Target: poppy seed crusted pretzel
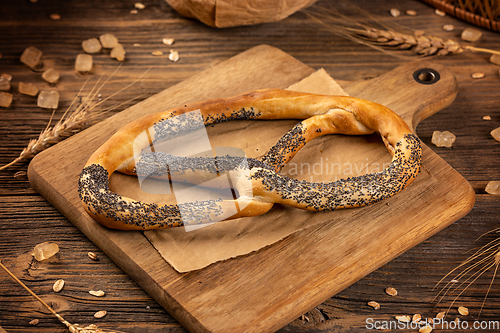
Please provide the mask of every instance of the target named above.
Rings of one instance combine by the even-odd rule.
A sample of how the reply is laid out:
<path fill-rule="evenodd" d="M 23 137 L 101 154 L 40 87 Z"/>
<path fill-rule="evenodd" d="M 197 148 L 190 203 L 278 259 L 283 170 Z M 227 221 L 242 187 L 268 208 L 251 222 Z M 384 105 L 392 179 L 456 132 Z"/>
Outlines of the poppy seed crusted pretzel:
<path fill-rule="evenodd" d="M 421 157 L 420 141 L 398 115 L 380 104 L 352 97 L 320 95 L 273 89 L 255 91 L 229 98 L 200 102 L 163 112 L 145 116 L 132 122 L 117 132 L 91 156 L 80 175 L 79 186 L 79 195 L 85 209 L 96 221 L 110 228 L 129 230 L 140 230 L 182 226 L 184 222 L 180 210 L 192 212 L 192 217 L 200 223 L 206 223 L 216 219 L 230 206 L 237 206 L 237 212 L 222 219 L 261 215 L 270 210 L 274 203 L 278 203 L 315 211 L 323 211 L 364 206 L 393 196 L 411 183 L 420 171 Z M 195 110 L 201 113 L 205 125 L 240 119 L 297 119 L 302 120 L 280 139 L 261 160 L 228 156 L 187 158 L 152 152 L 145 154 L 139 159 L 134 158 L 138 137 L 148 129 L 148 136 L 143 135 L 143 149 L 164 136 L 190 125 L 189 119 L 177 122 L 179 126 L 167 127 L 165 120 L 177 120 Z M 308 142 L 317 137 L 328 134 L 363 135 L 378 132 L 393 158 L 390 166 L 380 172 L 344 179 L 329 183 L 315 183 L 297 180 L 283 176 L 278 173 L 289 160 Z M 134 175 L 140 169 L 157 173 L 159 177 L 170 178 L 172 173 L 179 172 L 186 180 L 228 172 L 237 180 L 232 184 L 240 196 L 232 200 L 220 199 L 169 205 L 160 205 L 137 201 L 111 192 L 109 188 L 109 177 L 115 171 Z"/>

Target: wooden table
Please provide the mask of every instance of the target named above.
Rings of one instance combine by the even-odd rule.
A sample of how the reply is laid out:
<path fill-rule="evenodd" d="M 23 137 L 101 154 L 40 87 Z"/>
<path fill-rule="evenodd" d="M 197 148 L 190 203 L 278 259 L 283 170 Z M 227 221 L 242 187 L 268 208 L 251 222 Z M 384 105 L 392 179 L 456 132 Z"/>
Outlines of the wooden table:
<path fill-rule="evenodd" d="M 17 157 L 30 140 L 46 127 L 53 111 L 36 107 L 36 98 L 20 94 L 17 89 L 18 82 L 34 83 L 41 89 L 57 88 L 61 100 L 52 120 L 59 120 L 88 77 L 86 92 L 102 76 L 102 80 L 112 77 L 100 90 L 102 100 L 139 78 L 132 86 L 114 96 L 102 105 L 118 107 L 110 114 L 130 106 L 256 45 L 267 44 L 281 49 L 314 69 L 325 68 L 330 75 L 339 80 L 360 80 L 376 77 L 407 61 L 340 37 L 314 23 L 303 13 L 297 13 L 281 22 L 226 29 L 215 29 L 180 16 L 161 0 L 142 1 L 146 7 L 133 15 L 134 1 L 68 1 L 40 0 L 34 3 L 27 1 L 12 1 L 1 5 L 0 73 L 12 74 L 13 104 L 0 110 L 0 165 L 4 165 Z M 499 226 L 499 197 L 487 194 L 484 189 L 489 180 L 500 180 L 500 143 L 492 139 L 489 132 L 500 125 L 500 88 L 499 67 L 490 63 L 488 54 L 466 52 L 460 55 L 445 56 L 432 59 L 450 68 L 459 82 L 458 96 L 453 104 L 420 124 L 416 132 L 424 142 L 469 181 L 476 193 L 476 204 L 468 215 L 285 326 L 280 332 L 352 332 L 365 327 L 368 317 L 383 321 L 394 320 L 395 315 L 420 313 L 423 318 L 434 317 L 438 312 L 447 310 L 454 298 L 448 296 L 439 305 L 432 301 L 440 289 L 433 289 L 437 282 L 470 255 L 471 251 L 495 239 L 494 233 L 476 239 Z M 103 328 L 128 332 L 184 332 L 184 328 L 42 197 L 32 189 L 27 179 L 13 178 L 16 173 L 27 169 L 27 161 L 0 171 L 0 260 L 69 322 L 86 324 L 95 323 Z M 66 332 L 65 328 L 7 275 L 0 270 L 0 325 L 6 332 Z M 389 18 L 389 8 L 398 8 L 404 13 L 408 8 L 417 11 L 417 16 L 404 15 L 394 20 L 408 28 L 423 29 L 430 34 L 460 40 L 460 32 L 470 25 L 448 16 L 441 17 L 434 14 L 434 9 L 419 1 L 357 1 L 351 2 L 377 16 Z M 482 307 L 481 321 L 500 321 L 500 311 L 497 306 L 500 296 L 498 280 L 494 282 L 483 306 L 495 270 L 490 269 L 456 300 L 447 318 L 452 321 L 458 316 L 456 308 L 461 305 L 469 308 L 471 315 L 459 318 L 473 323 Z M 80 42 L 107 32 L 114 33 L 127 49 L 126 60 L 117 72 L 118 62 L 105 53 L 94 56 L 93 74 L 82 75 L 74 72 L 74 58 L 82 51 Z M 44 68 L 55 67 L 62 75 L 55 87 L 43 81 L 39 70 L 31 70 L 19 61 L 22 51 L 31 45 L 42 50 Z M 59 254 L 47 262 L 36 263 L 31 256 L 33 246 L 46 241 L 56 242 L 61 249 Z M 452 148 L 438 148 L 430 142 L 434 130 L 449 130 L 458 137 Z M 500 46 L 500 34 L 483 30 L 483 37 L 474 46 L 494 49 Z M 97 299 L 86 292 L 96 286 L 110 291 L 105 299 Z M 61 278 L 67 282 L 63 293 L 54 294 L 51 284 Z M 173 63 L 166 58 L 171 47 L 180 53 L 180 61 Z M 399 291 L 398 297 L 390 297 L 383 291 L 390 285 Z M 109 311 L 105 318 L 95 319 L 92 315 L 99 310 Z M 366 304 L 373 299 L 383 306 L 375 311 Z M 452 32 L 443 32 L 443 24 L 452 24 L 457 28 Z M 173 46 L 162 45 L 162 38 L 175 38 Z M 471 75 L 477 72 L 485 73 L 484 79 L 473 79 Z M 98 254 L 99 261 L 89 260 L 88 251 Z M 51 20 L 50 14 L 60 14 L 61 20 Z M 163 50 L 164 56 L 152 56 L 155 50 Z M 37 326 L 28 325 L 32 319 L 40 319 Z M 491 116 L 491 121 L 482 120 L 485 115 Z"/>

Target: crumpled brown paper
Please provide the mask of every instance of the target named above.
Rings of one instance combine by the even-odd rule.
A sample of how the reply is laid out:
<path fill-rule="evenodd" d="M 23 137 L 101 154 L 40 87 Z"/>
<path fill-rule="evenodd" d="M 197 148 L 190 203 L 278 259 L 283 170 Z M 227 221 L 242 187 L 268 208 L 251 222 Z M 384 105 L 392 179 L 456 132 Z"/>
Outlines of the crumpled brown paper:
<path fill-rule="evenodd" d="M 213 263 L 247 254 L 272 244 L 298 231 L 316 224 L 333 220 L 338 212 L 313 212 L 275 204 L 270 211 L 260 216 L 223 221 L 196 230 L 188 231 L 184 228 L 179 228 L 145 231 L 144 234 L 155 248 L 170 265 L 179 272 L 186 272 L 204 268 Z M 378 137 L 368 136 L 323 136 L 308 143 L 285 167 L 281 173 L 297 179 L 320 182 L 328 182 L 351 176 L 378 171 L 386 166 L 379 164 L 371 164 L 367 161 L 362 163 L 345 163 L 352 161 L 359 161 L 360 156 L 377 156 L 375 160 L 390 163 L 391 157 Z M 221 147 L 230 145 L 244 150 L 247 157 L 257 158 L 263 156 L 278 139 L 297 123 L 297 120 L 257 121 L 237 121 L 222 123 L 207 129 L 212 147 Z M 147 202 L 162 203 L 172 203 L 162 195 L 158 195 L 151 187 L 146 193 L 139 185 L 137 178 L 114 173 L 109 181 L 111 190 L 131 198 Z M 319 70 L 287 89 L 298 91 L 334 95 L 347 95 L 337 83 L 323 70 Z M 162 183 L 156 183 L 161 189 Z M 342 150 L 342 154 L 335 153 Z"/>
<path fill-rule="evenodd" d="M 318 0 L 241 0 L 237 1 L 229 0 L 165 0 L 168 4 L 180 14 L 185 17 L 198 19 L 205 24 L 213 27 L 222 28 L 278 21 L 283 19 L 298 11 L 311 5 Z"/>

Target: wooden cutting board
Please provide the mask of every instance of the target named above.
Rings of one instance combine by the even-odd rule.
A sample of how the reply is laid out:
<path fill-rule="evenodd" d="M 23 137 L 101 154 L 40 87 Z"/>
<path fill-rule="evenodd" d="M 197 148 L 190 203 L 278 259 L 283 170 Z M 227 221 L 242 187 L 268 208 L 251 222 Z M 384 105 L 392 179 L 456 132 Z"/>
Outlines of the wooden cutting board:
<path fill-rule="evenodd" d="M 147 113 L 157 112 L 189 102 L 233 95 L 250 90 L 264 88 L 285 88 L 311 74 L 314 70 L 283 52 L 270 46 L 257 46 L 164 91 L 64 141 L 36 156 L 31 163 L 28 172 L 33 187 L 49 201 L 183 325 L 192 332 L 273 332 L 468 213 L 475 201 L 474 192 L 465 179 L 427 147 L 423 146 L 423 170 L 415 182 L 393 198 L 364 208 L 338 211 L 335 219 L 316 224 L 256 252 L 214 264 L 197 271 L 181 274 L 168 265 L 140 232 L 125 232 L 106 229 L 93 221 L 81 207 L 77 192 L 78 175 L 91 153 L 116 131 L 132 120 Z M 456 96 L 457 84 L 451 72 L 436 63 L 422 61 L 405 64 L 375 79 L 355 82 L 339 82 L 349 95 L 364 98 L 384 104 L 398 113 L 414 128 L 420 121 L 450 104 Z"/>

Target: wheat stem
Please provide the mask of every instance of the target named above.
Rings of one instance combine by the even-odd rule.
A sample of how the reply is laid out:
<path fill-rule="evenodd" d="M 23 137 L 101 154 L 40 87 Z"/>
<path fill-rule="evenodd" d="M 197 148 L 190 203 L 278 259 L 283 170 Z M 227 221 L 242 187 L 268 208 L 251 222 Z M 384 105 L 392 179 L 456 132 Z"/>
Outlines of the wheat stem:
<path fill-rule="evenodd" d="M 481 48 L 470 46 L 464 46 L 464 48 L 473 52 L 480 52 L 492 54 L 500 55 L 500 51 L 490 50 L 492 49 Z"/>

